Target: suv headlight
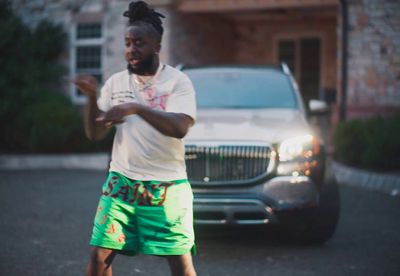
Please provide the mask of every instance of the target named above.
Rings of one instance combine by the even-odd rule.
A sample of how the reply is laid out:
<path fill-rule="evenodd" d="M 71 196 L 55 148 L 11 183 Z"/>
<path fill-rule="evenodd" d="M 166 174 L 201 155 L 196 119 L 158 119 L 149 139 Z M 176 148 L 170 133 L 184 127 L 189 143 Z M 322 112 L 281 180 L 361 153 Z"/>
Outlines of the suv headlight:
<path fill-rule="evenodd" d="M 310 175 L 313 168 L 315 168 L 318 164 L 316 158 L 320 150 L 318 140 L 312 135 L 307 134 L 284 140 L 279 146 L 278 149 L 279 163 L 278 170 L 278 174 L 289 175 Z"/>

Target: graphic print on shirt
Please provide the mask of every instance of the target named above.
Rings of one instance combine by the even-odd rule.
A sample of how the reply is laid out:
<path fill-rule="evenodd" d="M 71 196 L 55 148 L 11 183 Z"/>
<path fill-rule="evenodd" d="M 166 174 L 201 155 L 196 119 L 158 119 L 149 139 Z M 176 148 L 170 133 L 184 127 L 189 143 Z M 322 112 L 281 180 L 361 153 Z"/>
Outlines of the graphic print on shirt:
<path fill-rule="evenodd" d="M 111 98 L 113 105 L 116 105 L 124 103 L 131 102 L 135 101 L 135 96 L 133 91 L 126 90 L 124 91 L 113 91 L 111 97 Z"/>
<path fill-rule="evenodd" d="M 171 94 L 169 92 L 161 93 L 163 92 L 159 93 L 158 92 L 154 87 L 149 87 L 142 92 L 143 94 L 142 96 L 146 102 L 149 107 L 153 109 L 165 111 L 166 107 L 166 103 L 168 98 Z"/>

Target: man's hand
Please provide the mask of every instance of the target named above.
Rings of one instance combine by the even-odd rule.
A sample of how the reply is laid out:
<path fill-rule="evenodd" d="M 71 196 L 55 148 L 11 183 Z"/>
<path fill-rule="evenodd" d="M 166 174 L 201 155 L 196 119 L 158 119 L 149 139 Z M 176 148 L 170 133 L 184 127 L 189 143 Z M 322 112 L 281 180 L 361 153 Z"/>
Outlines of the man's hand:
<path fill-rule="evenodd" d="M 92 76 L 88 75 L 81 75 L 79 76 L 78 76 L 74 79 L 72 81 L 79 90 L 85 95 L 89 97 L 96 97 L 96 93 L 98 85 L 97 79 Z"/>
<path fill-rule="evenodd" d="M 139 109 L 139 105 L 135 103 L 126 103 L 118 105 L 117 105 L 113 107 L 108 111 L 99 116 L 96 120 L 98 122 L 103 123 L 105 127 L 110 127 L 115 124 L 119 124 L 124 122 L 124 117 L 129 115 L 136 114 L 138 113 Z"/>

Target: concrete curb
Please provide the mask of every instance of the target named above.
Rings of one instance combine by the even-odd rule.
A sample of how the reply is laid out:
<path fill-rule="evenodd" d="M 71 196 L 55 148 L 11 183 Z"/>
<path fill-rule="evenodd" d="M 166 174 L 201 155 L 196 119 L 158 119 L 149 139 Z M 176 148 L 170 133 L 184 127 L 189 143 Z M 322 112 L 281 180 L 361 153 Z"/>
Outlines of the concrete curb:
<path fill-rule="evenodd" d="M 109 153 L 94 153 L 92 154 L 80 154 L 34 155 L 0 155 L 0 170 L 19 170 L 42 169 L 78 169 L 101 170 L 106 170 L 108 166 L 110 155 Z"/>
<path fill-rule="evenodd" d="M 93 153 L 91 154 L 68 154 L 46 155 L 0 155 L 0 170 L 25 170 L 48 169 L 72 169 L 95 170 L 106 170 L 108 166 L 110 155 L 109 153 Z M 330 161 L 332 173 L 336 176 L 339 183 L 344 185 L 355 186 L 383 192 L 395 196 L 400 196 L 400 175 L 382 174 L 349 167 L 334 161 Z"/>
<path fill-rule="evenodd" d="M 331 164 L 332 173 L 336 176 L 336 178 L 340 184 L 365 188 L 372 190 L 379 191 L 389 194 L 393 196 L 400 196 L 400 175 L 391 174 L 387 174 L 372 172 L 360 169 L 349 167 L 334 161 L 332 161 Z"/>

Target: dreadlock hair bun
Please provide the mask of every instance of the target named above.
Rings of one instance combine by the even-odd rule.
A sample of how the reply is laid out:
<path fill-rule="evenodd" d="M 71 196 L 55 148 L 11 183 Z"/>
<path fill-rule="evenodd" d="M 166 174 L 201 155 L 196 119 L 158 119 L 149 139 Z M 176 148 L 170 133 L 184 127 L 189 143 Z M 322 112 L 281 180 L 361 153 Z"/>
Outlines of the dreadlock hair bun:
<path fill-rule="evenodd" d="M 163 31 L 162 22 L 160 18 L 165 18 L 165 16 L 155 11 L 148 6 L 148 4 L 143 1 L 132 1 L 129 5 L 129 9 L 123 13 L 123 17 L 124 16 L 129 18 L 129 25 L 140 25 L 140 21 L 141 22 L 149 23 L 157 32 L 161 38 Z"/>

